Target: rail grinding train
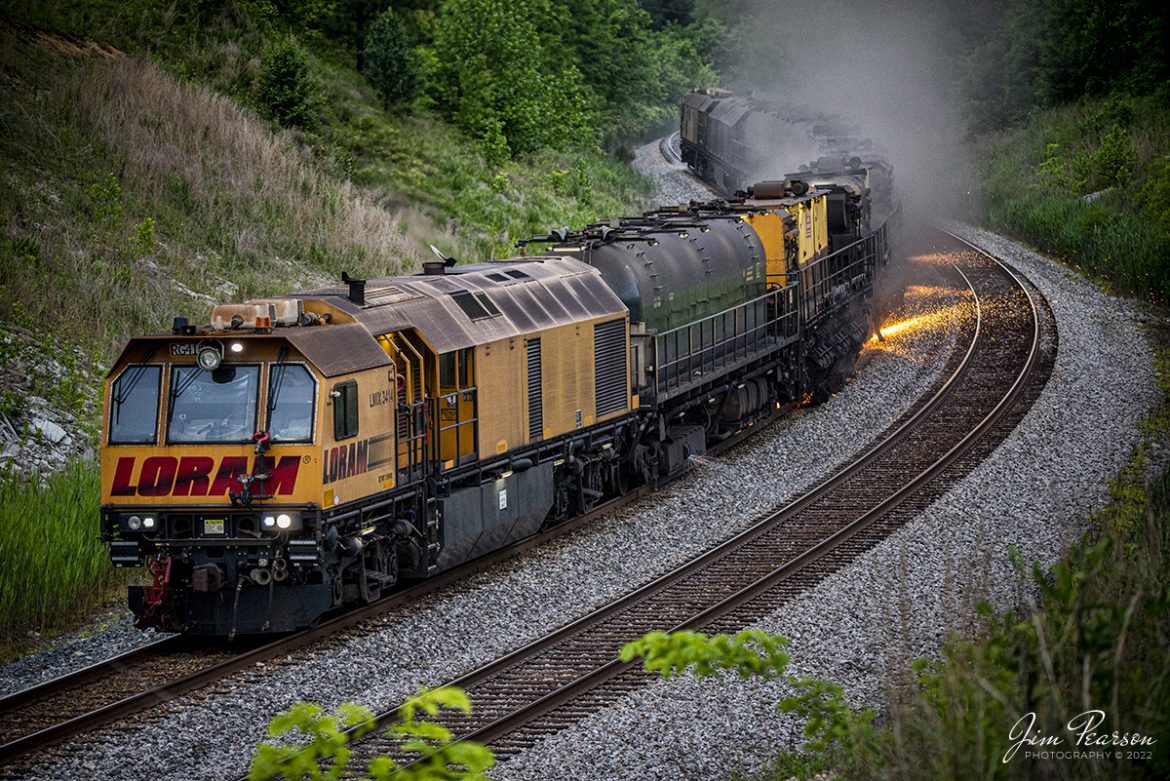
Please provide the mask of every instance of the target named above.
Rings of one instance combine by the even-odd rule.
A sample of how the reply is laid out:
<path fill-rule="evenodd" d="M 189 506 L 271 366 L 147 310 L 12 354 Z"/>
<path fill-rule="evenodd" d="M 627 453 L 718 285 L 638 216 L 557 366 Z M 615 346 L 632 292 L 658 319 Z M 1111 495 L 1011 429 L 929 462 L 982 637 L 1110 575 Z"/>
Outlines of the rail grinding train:
<path fill-rule="evenodd" d="M 682 101 L 679 140 L 681 160 L 701 179 L 718 192 L 731 197 L 759 179 L 795 176 L 775 167 L 786 160 L 816 158 L 801 174 L 811 170 L 829 174 L 847 168 L 872 177 L 889 177 L 890 168 L 873 142 L 861 136 L 859 128 L 840 117 L 826 115 L 806 107 L 793 106 L 716 88 L 695 90 Z M 871 191 L 879 200 L 893 192 L 888 182 L 872 182 Z M 842 161 L 853 161 L 850 165 L 842 166 Z"/>
<path fill-rule="evenodd" d="M 527 536 L 639 485 L 677 474 L 712 444 L 789 406 L 837 390 L 873 327 L 875 282 L 889 258 L 889 222 L 872 214 L 868 171 L 857 170 L 758 183 L 740 198 L 682 206 L 521 242 L 532 252 L 509 260 L 465 265 L 433 260 L 421 274 L 362 280 L 345 276 L 340 288 L 214 306 L 205 325 L 176 318 L 171 333 L 132 338 L 107 375 L 103 429 L 101 531 L 116 567 L 147 567 L 148 585 L 130 587 L 129 601 L 142 627 L 224 636 L 295 630 L 345 606 L 372 601 L 400 580 L 425 578 Z"/>

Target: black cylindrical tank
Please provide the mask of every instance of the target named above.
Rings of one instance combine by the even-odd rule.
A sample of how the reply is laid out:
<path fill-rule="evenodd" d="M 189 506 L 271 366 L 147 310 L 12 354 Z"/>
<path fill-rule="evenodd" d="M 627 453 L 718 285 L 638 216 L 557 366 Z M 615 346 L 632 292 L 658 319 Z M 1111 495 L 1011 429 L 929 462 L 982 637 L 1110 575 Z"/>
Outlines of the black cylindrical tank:
<path fill-rule="evenodd" d="M 603 279 L 629 309 L 631 322 L 645 324 L 648 331 L 659 333 L 718 313 L 763 294 L 765 282 L 765 254 L 761 241 L 753 229 L 736 216 L 717 216 L 674 226 L 668 224 L 640 231 L 637 238 L 629 238 L 629 234 L 570 253 L 599 269 Z"/>

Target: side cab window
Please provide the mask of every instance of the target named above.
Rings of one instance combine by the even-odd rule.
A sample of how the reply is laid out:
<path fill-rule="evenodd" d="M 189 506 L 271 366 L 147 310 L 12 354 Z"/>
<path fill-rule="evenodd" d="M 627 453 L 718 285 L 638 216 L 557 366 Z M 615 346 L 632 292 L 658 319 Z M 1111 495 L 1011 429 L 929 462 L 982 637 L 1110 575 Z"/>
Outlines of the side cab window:
<path fill-rule="evenodd" d="M 356 436 L 358 432 L 358 391 L 356 381 L 350 381 L 333 386 L 332 395 L 333 400 L 334 440 L 340 440 Z"/>
<path fill-rule="evenodd" d="M 109 422 L 109 444 L 153 444 L 157 442 L 161 366 L 141 364 L 128 366 L 112 385 Z"/>

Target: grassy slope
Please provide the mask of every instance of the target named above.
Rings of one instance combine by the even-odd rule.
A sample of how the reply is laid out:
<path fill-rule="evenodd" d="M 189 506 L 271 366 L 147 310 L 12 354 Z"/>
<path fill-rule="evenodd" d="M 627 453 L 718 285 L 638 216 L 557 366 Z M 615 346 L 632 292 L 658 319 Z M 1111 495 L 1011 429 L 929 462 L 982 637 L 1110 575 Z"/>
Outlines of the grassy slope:
<path fill-rule="evenodd" d="M 346 183 L 333 180 L 300 156 L 289 138 L 272 135 L 265 124 L 206 88 L 179 84 L 150 63 L 127 56 L 62 50 L 53 38 L 46 44 L 7 30 L 0 38 L 0 65 L 8 79 L 0 148 L 7 172 L 0 186 L 0 200 L 5 204 L 3 250 L 0 256 L 0 317 L 32 327 L 94 340 L 101 356 L 109 359 L 127 335 L 164 326 L 172 314 L 184 313 L 203 318 L 211 297 L 258 295 L 309 282 L 341 266 L 362 273 L 395 270 L 407 246 L 396 220 Z"/>
<path fill-rule="evenodd" d="M 579 224 L 638 210 L 649 185 L 625 166 L 591 153 L 548 153 L 491 169 L 468 141 L 428 115 L 401 116 L 384 110 L 342 53 L 319 40 L 309 53 L 319 87 L 321 122 L 312 134 L 279 130 L 211 85 L 226 89 L 250 82 L 258 63 L 226 30 L 221 39 L 184 47 L 171 40 L 161 62 L 82 37 L 9 26 L 0 22 L 0 275 L 0 330 L 5 341 L 25 341 L 24 354 L 82 346 L 96 378 L 131 334 L 166 330 L 175 314 L 204 322 L 213 301 L 242 299 L 339 282 L 341 270 L 370 277 L 413 269 L 432 243 L 466 260 L 508 255 L 515 239 L 562 224 Z M 28 598 L 0 605 L 0 635 L 18 640 L 30 632 L 70 625 L 107 597 L 94 583 L 93 569 L 110 570 L 102 547 L 62 542 L 69 528 L 87 528 L 99 502 L 93 465 L 71 471 L 46 488 L 17 485 L 26 475 L 5 476 L 0 492 L 14 498 L 0 518 L 0 560 L 6 573 L 3 592 Z M 95 564 L 61 564 L 51 545 L 27 546 L 28 538 L 89 550 Z M 53 496 L 68 492 L 90 521 L 79 523 L 54 512 Z M 6 389 L 5 400 L 29 391 L 54 399 L 51 388 Z M 91 437 L 99 405 L 89 402 L 83 428 Z M 7 374 L 15 347 L 0 351 Z M 41 558 L 15 557 L 22 546 Z M 43 583 L 37 572 L 64 573 Z M 20 414 L 15 401 L 4 412 Z M 92 389 L 74 395 L 93 399 Z"/>
<path fill-rule="evenodd" d="M 986 136 L 975 143 L 974 153 L 987 203 L 987 216 L 990 227 L 1023 239 L 1110 284 L 1117 292 L 1164 302 L 1170 299 L 1170 109 L 1153 99 L 1117 98 L 1106 101 L 1089 101 L 1036 114 L 1021 127 Z"/>
<path fill-rule="evenodd" d="M 133 56 L 76 48 L 63 40 L 0 29 L 0 64 L 5 76 L 0 148 L 7 170 L 0 184 L 5 224 L 0 246 L 0 319 L 57 332 L 75 333 L 73 323 L 87 323 L 84 333 L 107 361 L 129 334 L 165 327 L 175 313 L 202 320 L 212 299 L 238 299 L 337 281 L 341 270 L 372 276 L 414 268 L 430 243 L 466 258 L 506 254 L 515 238 L 565 222 L 578 223 L 629 211 L 645 190 L 637 176 L 599 157 L 546 154 L 539 159 L 490 170 L 472 146 L 429 117 L 397 117 L 382 110 L 356 74 L 320 59 L 317 64 L 331 121 L 312 140 L 295 133 L 273 133 L 268 123 L 208 88 L 175 80 L 154 64 Z M 358 185 L 334 176 L 340 156 Z M 246 67 L 224 55 L 224 69 Z"/>

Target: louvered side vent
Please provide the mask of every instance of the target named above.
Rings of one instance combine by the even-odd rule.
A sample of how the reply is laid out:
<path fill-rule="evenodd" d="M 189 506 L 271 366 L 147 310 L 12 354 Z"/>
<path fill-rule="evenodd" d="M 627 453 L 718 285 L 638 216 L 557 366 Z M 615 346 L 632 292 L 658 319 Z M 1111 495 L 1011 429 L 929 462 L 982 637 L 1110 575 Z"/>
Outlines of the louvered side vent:
<path fill-rule="evenodd" d="M 627 374 L 627 360 L 624 318 L 595 326 L 594 340 L 596 407 L 596 417 L 627 409 L 628 401 L 626 380 Z"/>
<path fill-rule="evenodd" d="M 543 438 L 542 383 L 541 354 L 541 342 L 539 338 L 527 341 L 528 387 L 529 421 L 529 435 L 530 441 L 535 441 Z"/>

